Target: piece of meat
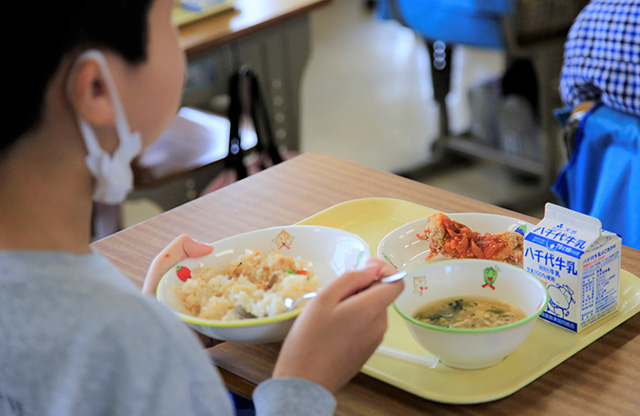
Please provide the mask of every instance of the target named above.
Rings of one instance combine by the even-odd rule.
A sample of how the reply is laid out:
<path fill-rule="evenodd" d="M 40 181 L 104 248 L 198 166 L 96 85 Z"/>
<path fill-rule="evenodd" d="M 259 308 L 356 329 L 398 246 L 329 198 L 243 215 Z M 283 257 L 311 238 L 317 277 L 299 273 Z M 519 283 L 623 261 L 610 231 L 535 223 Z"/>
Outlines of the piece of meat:
<path fill-rule="evenodd" d="M 428 217 L 428 221 L 422 233 L 418 233 L 417 237 L 429 243 L 430 253 L 427 260 L 439 254 L 452 259 L 461 258 L 474 258 L 495 260 L 521 266 L 523 262 L 523 235 L 509 231 L 493 234 L 488 233 L 482 234 L 472 230 L 464 224 L 454 221 L 443 213 L 437 213 Z"/>

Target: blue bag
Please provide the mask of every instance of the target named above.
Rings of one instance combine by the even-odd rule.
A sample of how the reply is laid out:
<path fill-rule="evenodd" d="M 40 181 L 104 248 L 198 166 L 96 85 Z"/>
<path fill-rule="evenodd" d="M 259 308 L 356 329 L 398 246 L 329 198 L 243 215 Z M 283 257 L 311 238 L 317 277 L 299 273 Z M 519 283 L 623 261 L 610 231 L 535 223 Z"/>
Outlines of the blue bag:
<path fill-rule="evenodd" d="M 640 249 L 640 121 L 638 117 L 617 111 L 597 103 L 581 120 L 577 131 L 574 150 L 569 161 L 561 171 L 552 189 L 557 198 L 568 208 L 600 219 L 603 229 L 614 232 L 622 237 L 622 243 L 633 248 Z"/>

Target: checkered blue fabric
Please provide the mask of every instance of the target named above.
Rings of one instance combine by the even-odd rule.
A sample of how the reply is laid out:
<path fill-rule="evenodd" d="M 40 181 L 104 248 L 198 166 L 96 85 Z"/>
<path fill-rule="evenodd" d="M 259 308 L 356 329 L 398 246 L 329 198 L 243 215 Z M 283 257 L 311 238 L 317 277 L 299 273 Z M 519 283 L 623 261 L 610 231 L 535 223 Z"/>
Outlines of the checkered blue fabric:
<path fill-rule="evenodd" d="M 585 101 L 601 101 L 607 106 L 622 112 L 640 116 L 640 0 L 594 0 L 582 10 L 569 31 L 565 49 L 564 61 L 560 84 L 560 93 L 566 104 L 572 106 Z"/>

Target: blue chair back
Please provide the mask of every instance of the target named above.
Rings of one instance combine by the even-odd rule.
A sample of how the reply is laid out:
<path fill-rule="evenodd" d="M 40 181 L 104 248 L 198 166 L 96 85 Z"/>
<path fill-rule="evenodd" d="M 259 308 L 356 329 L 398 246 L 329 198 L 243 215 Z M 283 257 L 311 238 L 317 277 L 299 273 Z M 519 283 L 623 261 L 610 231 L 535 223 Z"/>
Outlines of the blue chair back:
<path fill-rule="evenodd" d="M 611 109 L 599 103 L 595 105 L 580 122 L 576 136 L 575 146 L 570 159 L 560 173 L 552 189 L 559 200 L 568 208 L 600 219 L 604 229 L 622 236 L 622 243 L 640 250 L 640 121 L 638 117 Z"/>
<path fill-rule="evenodd" d="M 505 46 L 503 18 L 514 11 L 513 0 L 382 0 L 388 2 L 394 2 L 397 10 L 406 25 L 427 39 L 434 41 L 440 40 L 446 43 L 454 43 L 481 47 L 500 48 Z M 388 5 L 382 8 L 388 10 Z"/>

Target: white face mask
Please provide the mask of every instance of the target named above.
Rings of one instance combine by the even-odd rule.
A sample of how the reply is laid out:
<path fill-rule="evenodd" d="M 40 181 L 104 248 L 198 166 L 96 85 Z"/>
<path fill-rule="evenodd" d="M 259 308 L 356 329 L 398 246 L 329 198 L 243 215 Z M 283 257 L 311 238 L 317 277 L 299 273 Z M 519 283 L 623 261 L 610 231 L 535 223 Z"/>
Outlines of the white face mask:
<path fill-rule="evenodd" d="M 93 197 L 93 201 L 111 204 L 119 204 L 124 201 L 128 193 L 133 187 L 133 172 L 131 166 L 131 162 L 142 150 L 141 138 L 139 132 L 131 132 L 115 85 L 109 71 L 105 56 L 98 50 L 89 50 L 78 59 L 75 66 L 88 60 L 93 60 L 98 64 L 110 95 L 116 116 L 115 125 L 117 134 L 119 138 L 119 145 L 112 156 L 101 148 L 93 130 L 87 121 L 78 115 L 77 121 L 88 152 L 86 163 L 95 180 L 95 187 Z M 70 77 L 74 77 L 72 71 Z"/>

